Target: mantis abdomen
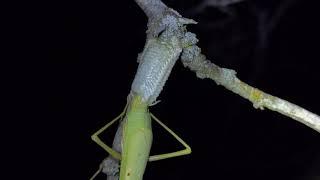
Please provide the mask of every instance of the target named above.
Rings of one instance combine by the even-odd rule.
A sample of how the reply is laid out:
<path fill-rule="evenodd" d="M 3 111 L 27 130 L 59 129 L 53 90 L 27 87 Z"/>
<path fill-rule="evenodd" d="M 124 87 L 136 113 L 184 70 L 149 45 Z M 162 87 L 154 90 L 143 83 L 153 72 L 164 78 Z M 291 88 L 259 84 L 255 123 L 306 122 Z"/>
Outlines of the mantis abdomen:
<path fill-rule="evenodd" d="M 122 152 L 122 158 L 120 172 L 120 180 L 142 180 L 146 165 L 149 158 L 149 153 L 151 148 L 152 140 L 151 118 L 148 109 L 148 104 L 145 102 L 143 102 L 141 96 L 135 95 L 132 99 L 131 103 L 128 108 L 127 114 L 125 118 L 125 123 L 123 131 Z"/>

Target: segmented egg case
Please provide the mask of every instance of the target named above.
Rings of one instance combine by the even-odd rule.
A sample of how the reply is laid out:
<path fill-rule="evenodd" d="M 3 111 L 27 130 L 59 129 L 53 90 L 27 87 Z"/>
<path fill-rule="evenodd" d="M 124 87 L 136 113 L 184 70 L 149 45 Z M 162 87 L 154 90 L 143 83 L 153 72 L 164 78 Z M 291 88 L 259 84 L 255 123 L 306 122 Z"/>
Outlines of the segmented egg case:
<path fill-rule="evenodd" d="M 160 39 L 153 39 L 148 41 L 144 50 L 139 57 L 139 61 L 140 63 L 136 75 L 132 84 L 132 91 L 140 95 L 144 101 L 150 104 L 156 100 L 162 89 L 168 77 L 182 50 L 182 49 L 177 38 L 173 38 L 169 41 L 164 41 Z"/>

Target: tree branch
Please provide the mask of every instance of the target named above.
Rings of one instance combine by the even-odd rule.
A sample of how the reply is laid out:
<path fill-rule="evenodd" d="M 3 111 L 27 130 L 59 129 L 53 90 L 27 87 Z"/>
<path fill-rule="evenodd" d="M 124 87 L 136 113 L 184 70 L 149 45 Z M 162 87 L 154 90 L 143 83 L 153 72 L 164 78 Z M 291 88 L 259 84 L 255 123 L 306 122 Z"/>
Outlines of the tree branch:
<path fill-rule="evenodd" d="M 320 117 L 312 112 L 308 111 L 301 107 L 280 98 L 271 95 L 266 93 L 243 82 L 236 77 L 236 72 L 233 70 L 222 68 L 214 64 L 207 60 L 205 56 L 201 54 L 201 49 L 195 45 L 198 41 L 195 34 L 189 32 L 185 33 L 180 31 L 179 35 L 183 33 L 186 35 L 182 39 L 183 52 L 181 56 L 181 59 L 184 65 L 185 66 L 196 72 L 198 78 L 209 78 L 215 81 L 217 84 L 222 85 L 229 90 L 235 93 L 252 102 L 255 108 L 263 109 L 266 108 L 280 113 L 306 125 L 320 133 Z M 135 0 L 141 6 L 138 2 L 144 1 L 142 9 L 148 9 L 148 5 L 152 5 L 153 4 L 158 5 L 160 0 L 150 0 L 150 3 L 147 3 L 148 0 Z M 157 11 L 150 7 L 151 16 L 147 15 L 149 19 L 149 24 L 152 19 Z M 178 18 L 184 19 L 177 12 L 172 9 L 168 8 L 171 11 L 177 14 Z M 156 27 L 160 27 L 157 23 L 162 24 L 157 21 L 151 25 Z M 160 11 L 164 14 L 159 15 L 160 17 L 164 17 L 165 11 Z M 171 28 L 167 27 L 173 24 L 168 24 L 164 28 Z M 149 30 L 154 27 L 148 25 Z"/>
<path fill-rule="evenodd" d="M 221 85 L 231 91 L 252 102 L 254 107 L 261 109 L 267 108 L 274 111 L 278 112 L 295 120 L 306 125 L 320 133 L 320 117 L 317 115 L 301 107 L 280 98 L 271 95 L 266 93 L 243 82 L 236 77 L 236 72 L 233 70 L 219 67 L 208 60 L 207 61 L 205 56 L 201 54 L 199 47 L 193 45 L 185 48 L 182 54 L 181 59 L 185 67 L 187 67 L 191 70 L 195 72 L 198 78 L 209 78 L 215 81 L 219 85 Z"/>
<path fill-rule="evenodd" d="M 185 67 L 189 68 L 196 73 L 197 77 L 202 78 L 209 78 L 215 81 L 219 85 L 223 86 L 235 93 L 252 102 L 255 108 L 263 109 L 265 107 L 272 110 L 294 119 L 310 127 L 319 132 L 320 132 L 320 117 L 300 107 L 289 102 L 261 91 L 243 82 L 236 77 L 236 72 L 230 69 L 222 68 L 212 63 L 202 54 L 200 48 L 195 45 L 198 41 L 194 33 L 186 32 L 185 24 L 192 24 L 197 23 L 190 19 L 183 18 L 179 13 L 168 7 L 160 0 L 135 0 L 148 17 L 148 24 L 147 39 L 158 37 L 159 33 L 165 31 L 165 35 L 174 36 L 181 40 L 181 47 L 174 47 L 177 48 L 183 48 L 183 51 L 181 55 L 181 59 Z M 119 177 L 119 161 L 109 156 L 101 163 L 102 171 L 107 174 L 109 180 L 117 180 Z M 122 123 L 120 123 L 113 144 L 113 148 L 121 153 Z"/>
<path fill-rule="evenodd" d="M 148 18 L 148 19 L 152 19 L 157 16 L 163 14 L 163 13 L 168 7 L 160 0 L 135 0 L 135 1 L 140 7 L 144 12 Z"/>

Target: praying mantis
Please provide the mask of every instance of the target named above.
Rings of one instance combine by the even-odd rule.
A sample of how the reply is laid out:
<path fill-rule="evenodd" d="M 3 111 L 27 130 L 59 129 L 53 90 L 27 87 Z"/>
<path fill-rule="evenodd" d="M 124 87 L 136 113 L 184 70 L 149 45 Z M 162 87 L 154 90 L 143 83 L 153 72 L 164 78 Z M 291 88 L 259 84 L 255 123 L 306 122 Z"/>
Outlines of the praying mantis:
<path fill-rule="evenodd" d="M 174 36 L 170 36 L 170 34 L 162 33 L 162 35 L 157 38 L 147 40 L 144 50 L 138 57 L 139 66 L 132 84 L 131 90 L 128 96 L 126 106 L 121 114 L 96 132 L 91 136 L 93 141 L 95 142 L 116 159 L 121 160 L 120 173 L 120 180 L 142 180 L 146 165 L 148 161 L 154 161 L 190 154 L 191 150 L 190 146 L 183 141 L 183 140 L 151 113 L 149 111 L 148 107 L 156 102 L 156 99 L 160 93 L 170 73 L 182 50 L 181 40 Z M 161 126 L 186 148 L 175 152 L 149 156 L 152 143 L 152 134 L 151 119 L 155 120 Z M 122 127 L 123 134 L 121 142 L 122 152 L 121 154 L 104 143 L 98 136 L 116 121 L 121 119 L 124 123 Z M 101 170 L 101 167 L 92 177 L 90 180 L 93 180 Z"/>

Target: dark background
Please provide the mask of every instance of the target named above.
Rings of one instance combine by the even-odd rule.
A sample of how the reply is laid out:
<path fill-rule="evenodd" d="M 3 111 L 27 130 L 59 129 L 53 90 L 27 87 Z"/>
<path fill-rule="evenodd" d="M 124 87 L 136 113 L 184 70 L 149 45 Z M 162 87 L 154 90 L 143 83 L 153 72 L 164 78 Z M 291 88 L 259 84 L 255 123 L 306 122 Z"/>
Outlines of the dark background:
<path fill-rule="evenodd" d="M 31 73 L 36 79 L 34 95 L 41 95 L 39 103 L 33 100 L 26 108 L 38 113 L 37 118 L 30 116 L 19 127 L 23 135 L 19 139 L 22 147 L 20 156 L 27 160 L 11 162 L 19 167 L 20 175 L 35 174 L 34 179 L 88 179 L 96 170 L 101 162 L 108 154 L 90 139 L 91 134 L 118 115 L 123 109 L 137 68 L 136 55 L 143 50 L 147 19 L 141 10 L 133 1 L 68 1 L 37 4 L 37 8 L 41 12 L 33 14 L 41 21 L 37 24 L 40 40 L 37 46 L 41 52 L 42 62 L 33 66 L 37 73 Z M 178 60 L 159 98 L 161 102 L 150 109 L 154 114 L 179 135 L 192 147 L 192 155 L 149 163 L 143 179 L 182 179 L 226 179 L 230 176 L 234 176 L 238 179 L 260 176 L 260 180 L 272 175 L 272 179 L 320 179 L 320 134 L 289 118 L 268 110 L 262 111 L 254 109 L 252 104 L 211 81 L 198 79 L 192 71 L 185 69 Z M 250 1 L 234 5 L 228 9 L 209 7 L 197 12 L 192 11 L 200 2 L 195 1 L 163 1 L 185 16 L 198 21 L 198 25 L 193 25 L 187 28 L 197 34 L 202 52 L 213 62 L 220 66 L 236 70 L 240 79 L 264 91 L 297 104 L 315 113 L 320 114 L 319 59 L 319 47 L 318 6 L 312 1 L 295 0 L 291 5 L 284 5 L 285 1 Z M 154 123 L 154 141 L 151 154 L 168 152 L 182 148 L 172 137 Z M 116 126 L 104 134 L 104 140 L 111 145 Z M 289 6 L 278 18 L 273 16 L 281 6 Z M 28 106 L 37 104 L 37 110 Z M 102 173 L 97 179 L 106 179 Z M 275 23 L 271 29 L 269 23 Z"/>

